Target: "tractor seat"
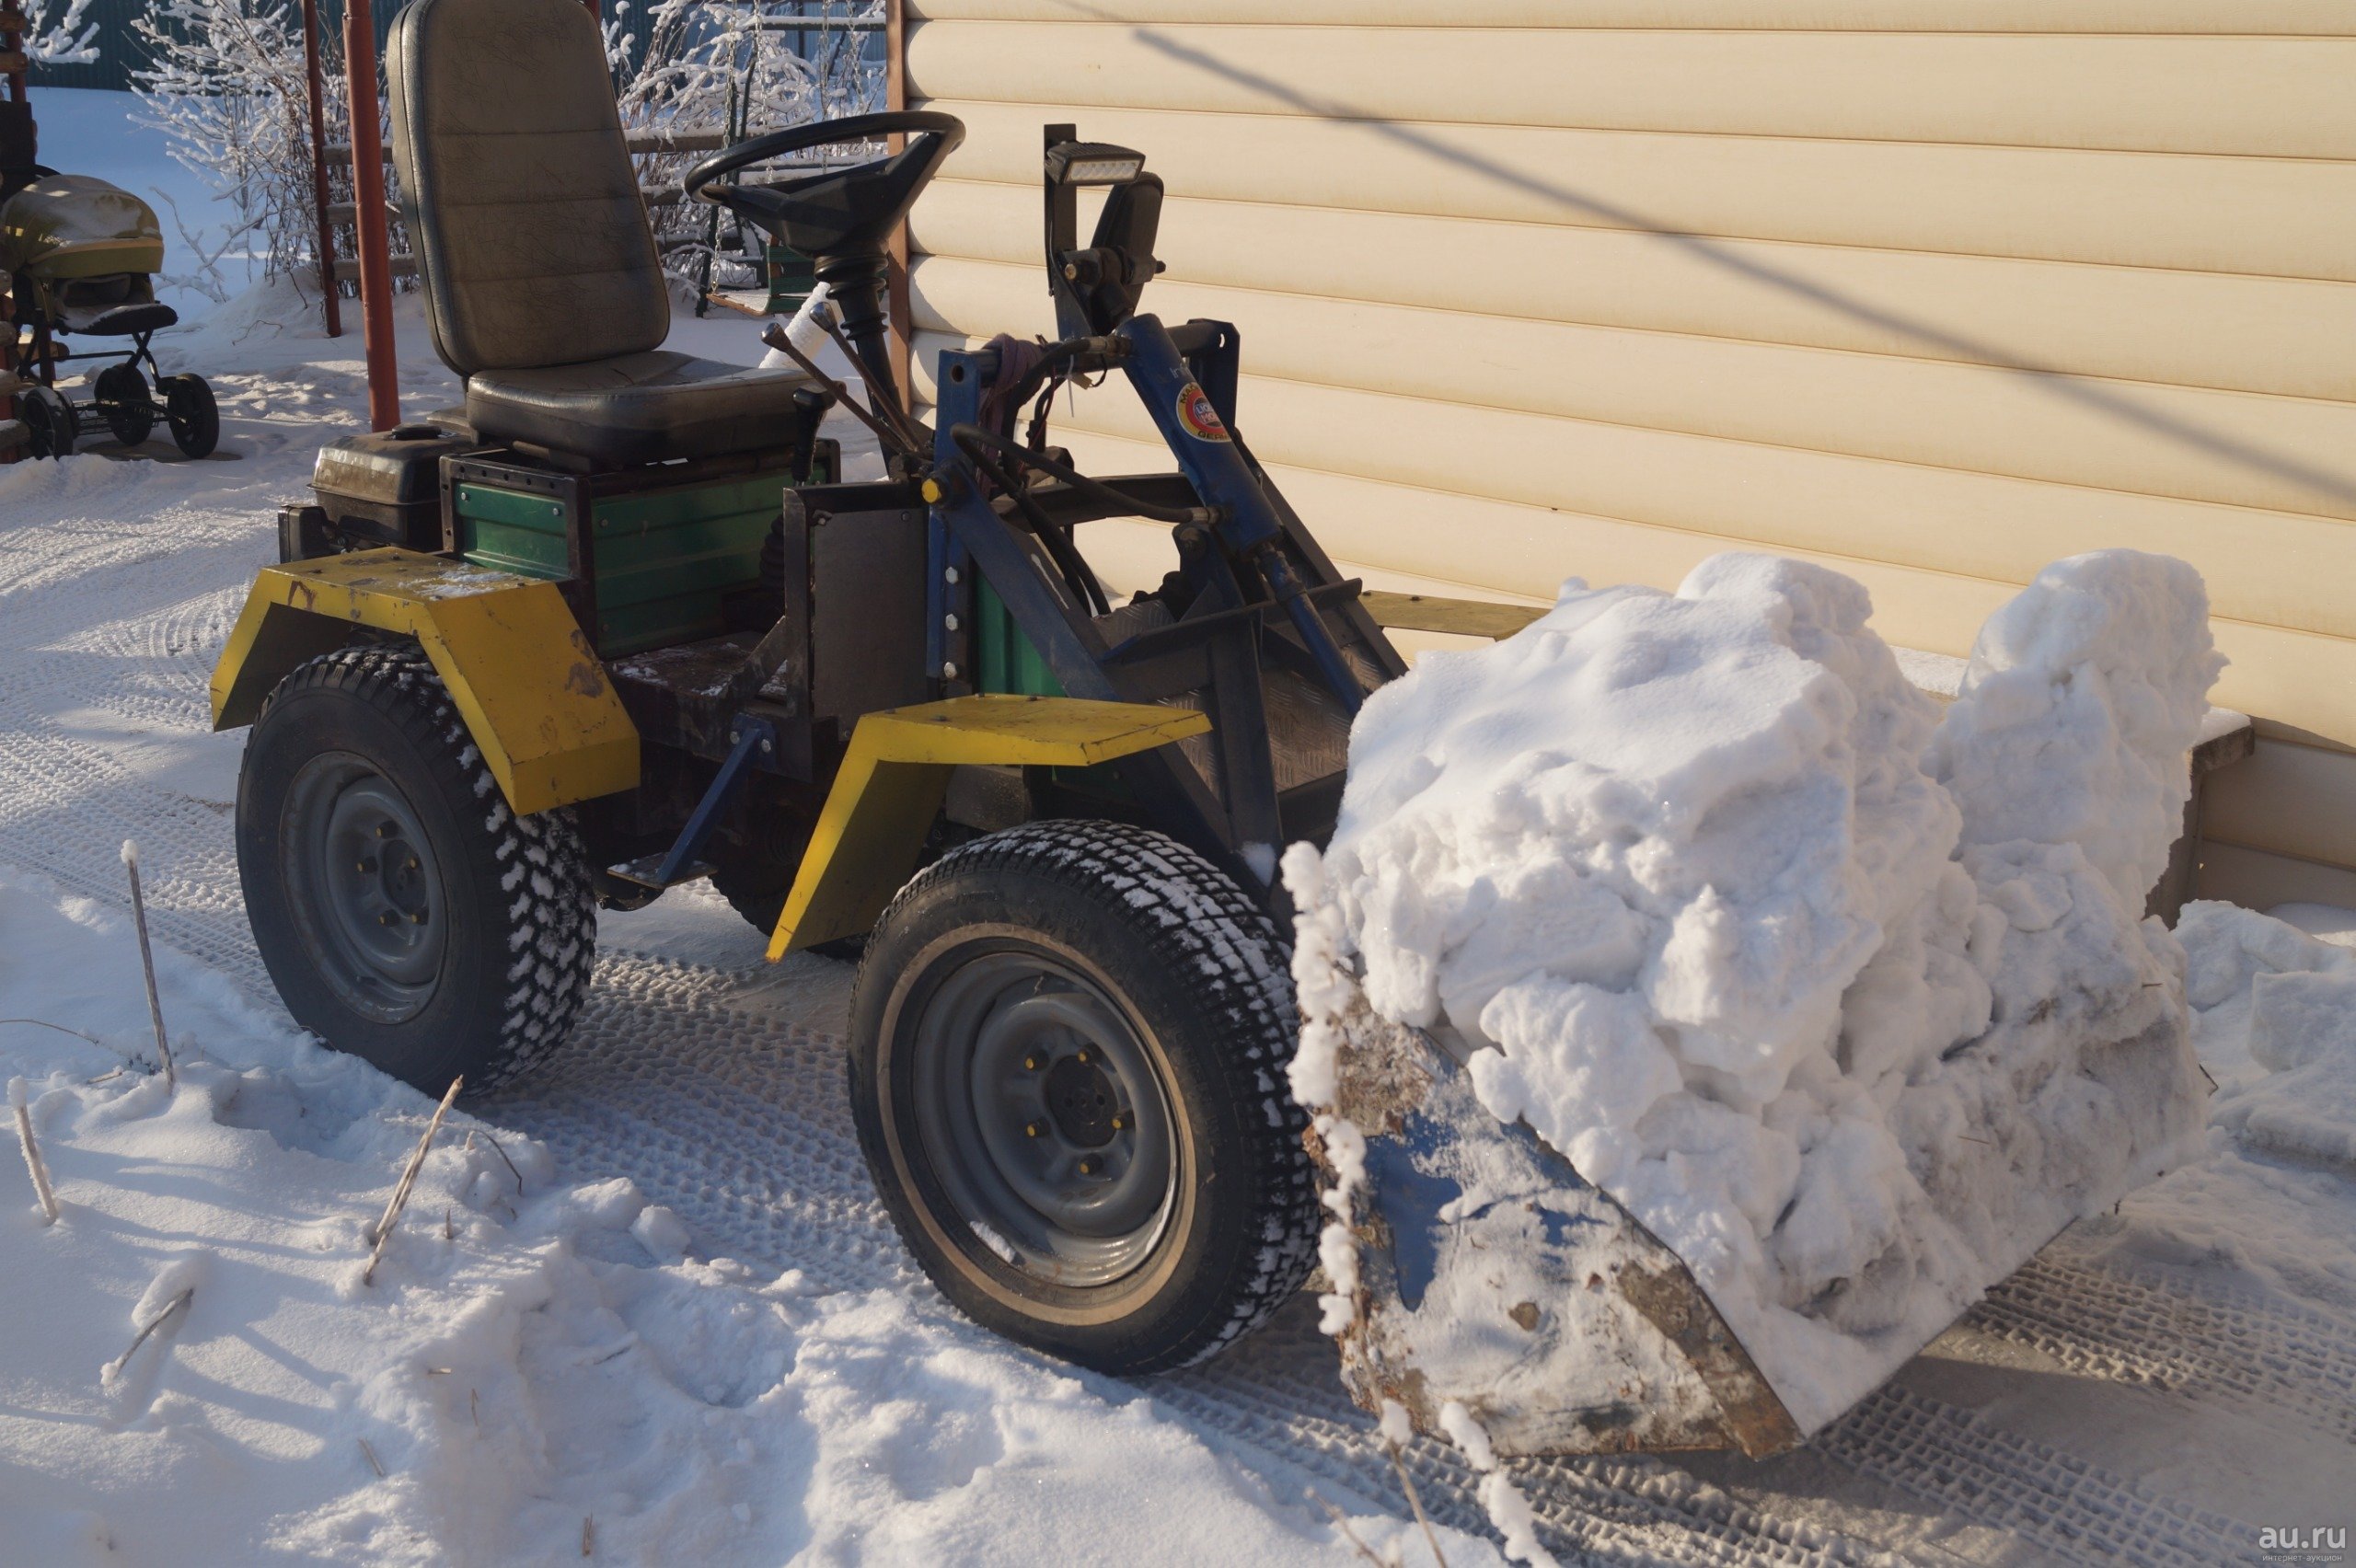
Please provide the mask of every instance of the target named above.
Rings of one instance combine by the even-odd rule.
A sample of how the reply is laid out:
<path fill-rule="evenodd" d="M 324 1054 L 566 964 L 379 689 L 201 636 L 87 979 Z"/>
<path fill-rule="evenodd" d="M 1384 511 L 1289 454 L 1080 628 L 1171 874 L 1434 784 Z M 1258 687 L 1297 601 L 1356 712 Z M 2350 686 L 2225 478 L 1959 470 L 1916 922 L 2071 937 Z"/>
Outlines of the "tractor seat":
<path fill-rule="evenodd" d="M 467 380 L 467 421 L 486 440 L 525 443 L 558 451 L 593 455 L 609 465 L 637 466 L 775 447 L 791 425 L 794 392 L 810 385 L 800 373 L 735 367 L 669 351 L 649 351 L 573 364 L 476 373 Z"/>
<path fill-rule="evenodd" d="M 484 440 L 531 444 L 606 468 L 782 448 L 791 440 L 793 394 L 808 384 L 798 372 L 739 368 L 662 349 L 671 326 L 670 294 L 617 109 L 598 23 L 578 0 L 413 0 L 394 20 L 387 54 L 394 152 L 434 345 L 442 360 L 466 379 L 468 421 Z"/>

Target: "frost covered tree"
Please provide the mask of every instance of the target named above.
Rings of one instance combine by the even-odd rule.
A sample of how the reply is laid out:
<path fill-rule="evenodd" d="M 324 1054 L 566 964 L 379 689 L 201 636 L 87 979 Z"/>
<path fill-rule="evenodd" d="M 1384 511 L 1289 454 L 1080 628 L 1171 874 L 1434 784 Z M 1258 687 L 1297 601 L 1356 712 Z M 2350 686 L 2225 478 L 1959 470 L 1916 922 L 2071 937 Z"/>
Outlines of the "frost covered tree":
<path fill-rule="evenodd" d="M 24 51 L 34 64 L 75 65 L 95 63 L 99 58 L 98 24 L 86 19 L 93 0 L 64 0 L 62 10 L 57 0 L 35 0 L 24 8 L 29 24 L 22 36 Z"/>
<path fill-rule="evenodd" d="M 617 0 L 606 7 L 606 50 L 626 132 L 632 133 L 640 174 L 666 264 L 687 290 L 758 253 L 704 205 L 679 201 L 678 179 L 718 139 L 727 139 L 877 107 L 882 70 L 862 47 L 882 10 L 880 0 Z M 285 0 L 156 0 L 133 24 L 154 63 L 133 74 L 146 121 L 168 134 L 173 158 L 193 171 L 235 211 L 226 233 L 181 236 L 196 255 L 199 276 L 173 280 L 225 298 L 219 260 L 240 243 L 259 260 L 262 278 L 315 286 L 317 234 L 300 13 Z M 329 140 L 345 142 L 347 91 L 339 29 L 327 27 L 320 39 Z M 348 167 L 329 168 L 335 200 L 350 201 Z M 91 0 L 66 0 L 75 17 Z M 659 145 L 686 139 L 689 149 Z M 396 225 L 394 249 L 406 244 Z"/>
<path fill-rule="evenodd" d="M 239 244 L 260 261 L 262 278 L 315 287 L 317 224 L 300 13 L 279 0 L 156 0 L 132 26 L 148 46 L 152 63 L 133 73 L 146 122 L 167 133 L 173 159 L 197 174 L 235 213 L 225 234 L 193 234 L 166 196 L 198 267 L 195 275 L 172 279 L 223 301 L 229 291 L 218 263 Z M 339 38 L 325 29 L 321 41 L 329 125 L 343 122 L 345 99 Z"/>
<path fill-rule="evenodd" d="M 811 1 L 817 8 L 791 0 L 622 0 L 606 14 L 606 42 L 625 127 L 641 146 L 650 142 L 687 143 L 679 150 L 649 149 L 639 154 L 641 185 L 655 196 L 650 208 L 667 267 L 690 287 L 716 274 L 723 282 L 758 259 L 757 237 L 736 232 L 733 219 L 676 199 L 676 184 L 686 169 L 710 154 L 710 139 L 733 140 L 878 107 L 882 73 L 861 46 L 883 12 L 879 0 Z"/>

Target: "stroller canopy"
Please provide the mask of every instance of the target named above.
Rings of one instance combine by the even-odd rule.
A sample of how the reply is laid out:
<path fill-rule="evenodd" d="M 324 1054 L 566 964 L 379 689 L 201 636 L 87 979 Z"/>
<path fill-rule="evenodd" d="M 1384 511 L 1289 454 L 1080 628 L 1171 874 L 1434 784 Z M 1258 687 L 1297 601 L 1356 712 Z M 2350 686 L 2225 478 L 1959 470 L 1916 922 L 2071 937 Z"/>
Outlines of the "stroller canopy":
<path fill-rule="evenodd" d="M 40 176 L 0 206 L 0 271 L 28 272 L 51 282 L 118 273 L 154 273 L 163 265 L 163 240 L 154 210 L 137 197 L 104 180 L 85 175 Z"/>

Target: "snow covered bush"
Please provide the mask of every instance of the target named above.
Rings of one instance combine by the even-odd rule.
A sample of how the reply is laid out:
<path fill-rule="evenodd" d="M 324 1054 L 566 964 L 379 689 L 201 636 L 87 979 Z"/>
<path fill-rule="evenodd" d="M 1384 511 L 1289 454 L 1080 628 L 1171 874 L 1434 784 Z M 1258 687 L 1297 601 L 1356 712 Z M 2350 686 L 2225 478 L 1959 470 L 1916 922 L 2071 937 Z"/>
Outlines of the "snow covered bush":
<path fill-rule="evenodd" d="M 226 235 L 202 240 L 181 225 L 181 239 L 196 262 L 195 272 L 169 279 L 223 302 L 232 291 L 218 264 L 238 244 L 260 261 L 262 281 L 292 280 L 298 287 L 316 289 L 317 214 L 300 12 L 278 0 L 157 0 L 132 24 L 154 63 L 133 73 L 146 121 L 170 137 L 172 156 L 228 202 L 237 215 Z M 341 42 L 335 29 L 321 29 L 326 121 L 331 140 L 347 140 L 344 90 Z"/>
<path fill-rule="evenodd" d="M 29 21 L 23 37 L 24 51 L 35 64 L 73 65 L 95 63 L 100 57 L 98 23 L 87 19 L 93 0 L 32 0 L 22 7 Z"/>
<path fill-rule="evenodd" d="M 742 235 L 718 208 L 680 200 L 679 177 L 714 150 L 714 143 L 881 107 L 881 62 L 869 58 L 860 24 L 881 17 L 881 0 L 863 0 L 807 17 L 781 17 L 754 0 L 617 0 L 603 21 L 606 56 L 664 259 L 687 296 L 714 282 L 747 282 L 761 260 L 757 236 Z M 184 246 L 196 253 L 197 275 L 173 280 L 225 299 L 228 289 L 217 264 L 240 241 L 252 248 L 264 280 L 315 284 L 317 229 L 300 12 L 278 0 L 158 0 L 133 23 L 156 62 L 133 74 L 147 120 L 172 138 L 172 156 L 231 202 L 237 216 L 228 234 L 205 243 L 182 229 Z M 340 28 L 325 26 L 319 37 L 328 141 L 348 143 L 348 93 Z M 351 201 L 349 165 L 330 164 L 331 199 Z M 407 248 L 397 220 L 391 248 Z M 89 1 L 75 0 L 65 27 Z M 648 144 L 686 140 L 687 149 Z"/>
<path fill-rule="evenodd" d="M 649 209 L 664 262 L 689 300 L 705 287 L 757 282 L 761 239 L 756 233 L 740 232 L 733 216 L 706 203 L 680 201 L 677 187 L 687 169 L 714 154 L 710 139 L 741 140 L 820 120 L 881 108 L 881 63 L 868 60 L 860 41 L 869 34 L 851 24 L 881 18 L 881 3 L 849 4 L 816 17 L 779 17 L 756 0 L 655 0 L 650 8 L 637 0 L 616 0 L 605 20 L 606 50 L 625 132 L 633 137 L 641 189 L 656 194 Z M 679 151 L 647 144 L 689 143 Z"/>

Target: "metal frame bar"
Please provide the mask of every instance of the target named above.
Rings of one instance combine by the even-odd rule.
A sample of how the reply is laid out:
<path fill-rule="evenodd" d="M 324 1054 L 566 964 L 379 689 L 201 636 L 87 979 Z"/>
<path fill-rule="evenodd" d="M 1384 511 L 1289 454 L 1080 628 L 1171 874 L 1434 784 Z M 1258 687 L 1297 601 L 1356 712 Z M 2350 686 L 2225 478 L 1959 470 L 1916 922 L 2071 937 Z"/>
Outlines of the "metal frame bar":
<path fill-rule="evenodd" d="M 768 719 L 748 713 L 739 715 L 732 728 L 730 751 L 671 847 L 659 857 L 650 856 L 608 868 L 608 875 L 659 891 L 711 874 L 711 869 L 699 856 L 722 813 L 753 770 L 756 754 L 776 756 L 779 736 Z"/>

